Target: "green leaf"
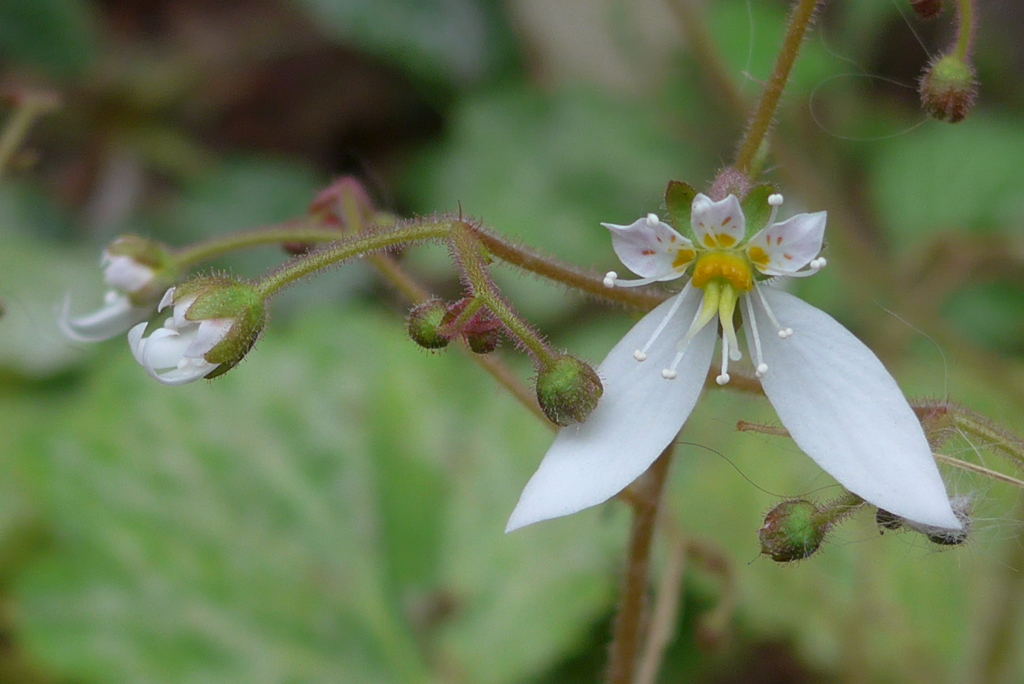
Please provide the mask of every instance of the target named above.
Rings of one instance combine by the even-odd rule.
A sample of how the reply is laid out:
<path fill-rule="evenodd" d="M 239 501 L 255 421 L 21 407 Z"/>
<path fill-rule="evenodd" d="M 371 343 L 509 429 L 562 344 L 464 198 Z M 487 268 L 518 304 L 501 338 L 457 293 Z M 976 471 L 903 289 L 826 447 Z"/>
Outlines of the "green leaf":
<path fill-rule="evenodd" d="M 743 199 L 741 204 L 746 222 L 746 234 L 748 238 L 754 235 L 766 226 L 770 217 L 772 208 L 768 202 L 768 197 L 777 191 L 774 186 L 767 184 L 760 184 L 753 187 Z"/>
<path fill-rule="evenodd" d="M 503 525 L 551 433 L 458 354 L 426 355 L 405 338 L 399 322 L 351 309 L 340 315 L 303 317 L 293 329 L 273 329 L 246 363 L 214 382 L 169 389 L 150 380 L 126 352 L 95 371 L 72 409 L 35 419 L 14 455 L 44 483 L 40 504 L 57 537 L 53 552 L 19 579 L 20 637 L 38 660 L 55 671 L 81 682 L 435 682 L 434 662 L 466 673 L 465 682 L 515 682 L 549 667 L 581 644 L 592 624 L 612 603 L 614 557 L 625 539 L 618 515 L 609 525 L 594 512 L 505 536 Z"/>
<path fill-rule="evenodd" d="M 693 200 L 697 193 L 695 189 L 686 183 L 677 181 L 669 181 L 665 194 L 665 204 L 670 222 L 676 230 L 681 232 L 685 235 L 689 235 L 692 231 L 690 224 L 692 205 Z"/>

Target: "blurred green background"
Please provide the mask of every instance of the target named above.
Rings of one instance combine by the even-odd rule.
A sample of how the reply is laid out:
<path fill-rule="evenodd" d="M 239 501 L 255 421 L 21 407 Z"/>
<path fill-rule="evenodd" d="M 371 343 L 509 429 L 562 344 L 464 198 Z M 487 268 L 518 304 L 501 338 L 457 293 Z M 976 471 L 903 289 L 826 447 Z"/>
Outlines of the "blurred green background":
<path fill-rule="evenodd" d="M 156 385 L 132 360 L 122 339 L 87 348 L 61 340 L 53 319 L 68 292 L 79 311 L 98 305 L 102 291 L 97 255 L 116 234 L 133 231 L 175 244 L 302 215 L 317 190 L 342 173 L 360 177 L 382 207 L 404 214 L 461 210 L 530 245 L 600 272 L 616 265 L 602 221 L 625 223 L 658 207 L 670 177 L 704 187 L 730 156 L 744 119 L 734 103 L 755 100 L 784 27 L 784 2 L 723 0 L 688 10 L 681 0 L 5 0 L 0 3 L 0 88 L 52 90 L 64 106 L 37 123 L 0 186 L 0 683 L 413 682 L 476 684 L 591 682 L 600 680 L 628 528 L 626 508 L 613 504 L 504 536 L 502 526 L 552 434 L 462 355 L 423 353 L 403 335 L 404 303 L 359 263 L 333 271 L 275 300 L 271 328 L 244 364 L 218 381 L 174 388 Z M 830 2 L 805 48 L 779 116 L 777 143 L 766 174 L 787 196 L 786 212 L 829 210 L 828 269 L 800 284 L 800 294 L 840 319 L 880 354 L 911 397 L 954 400 L 1024 434 L 1024 150 L 1024 13 L 1016 0 L 984 2 L 977 42 L 981 102 L 965 122 L 952 126 L 924 120 L 914 83 L 926 61 L 951 41 L 951 13 L 923 24 L 898 0 Z M 869 513 L 848 521 L 812 559 L 784 567 L 758 556 L 757 531 L 765 512 L 784 496 L 829 497 L 831 481 L 788 441 L 735 431 L 736 420 L 773 421 L 768 404 L 755 397 L 709 391 L 682 434 L 665 509 L 678 528 L 709 555 L 686 569 L 683 606 L 661 682 L 1021 682 L 1024 553 L 1018 539 L 1024 507 L 1019 491 L 957 470 L 945 471 L 951 492 L 974 497 L 974 527 L 967 545 L 944 551 L 915 534 L 879 534 Z M 629 315 L 500 268 L 496 274 L 511 299 L 558 344 L 597 362 L 631 324 Z M 401 259 L 435 291 L 452 296 L 459 286 L 443 249 L 408 251 Z M 212 265 L 253 277 L 284 257 L 267 248 Z M 945 452 L 1013 473 L 976 439 L 959 438 Z M 527 362 L 503 350 L 525 380 Z"/>

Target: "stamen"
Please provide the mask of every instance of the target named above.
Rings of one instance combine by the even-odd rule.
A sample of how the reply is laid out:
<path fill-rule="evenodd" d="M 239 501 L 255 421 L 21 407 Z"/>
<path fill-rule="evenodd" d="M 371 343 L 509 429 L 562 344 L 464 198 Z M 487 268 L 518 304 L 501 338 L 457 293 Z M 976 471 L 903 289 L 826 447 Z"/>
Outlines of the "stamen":
<path fill-rule="evenodd" d="M 649 227 L 654 228 L 660 223 L 660 219 L 657 215 L 653 213 L 649 213 L 646 217 L 646 222 Z"/>
<path fill-rule="evenodd" d="M 782 206 L 784 199 L 782 194 L 775 193 L 768 196 L 768 204 L 772 207 L 767 224 L 769 226 L 774 225 L 778 211 L 778 207 Z"/>
<path fill-rule="evenodd" d="M 675 379 L 678 375 L 676 370 L 684 355 L 692 338 L 710 322 L 718 312 L 720 299 L 720 289 L 715 282 L 706 287 L 699 311 L 695 315 L 687 332 L 678 344 L 678 351 L 669 367 L 662 370 L 662 377 L 669 380 Z M 645 350 L 650 346 L 649 342 Z"/>
<path fill-rule="evenodd" d="M 716 382 L 721 386 L 723 386 L 729 382 L 730 378 L 728 371 L 728 361 L 730 357 L 729 350 L 729 338 L 723 334 L 722 342 L 721 373 L 716 378 Z"/>
<path fill-rule="evenodd" d="M 754 345 L 754 352 L 755 376 L 761 378 L 767 373 L 768 367 L 763 361 L 761 342 L 754 313 L 752 298 L 746 296 L 745 303 L 747 314 L 747 321 L 749 325 L 749 329 L 748 333 L 752 338 Z"/>
<path fill-rule="evenodd" d="M 112 289 L 106 291 L 104 295 L 104 304 L 108 305 L 113 304 L 118 300 L 120 296 L 118 292 Z"/>
<path fill-rule="evenodd" d="M 793 332 L 792 328 L 782 328 L 763 295 L 759 286 L 755 282 L 754 289 L 757 294 L 764 309 L 770 320 L 775 327 L 778 333 L 779 339 L 785 339 L 792 336 Z"/>
<path fill-rule="evenodd" d="M 639 362 L 643 362 L 648 358 L 647 353 L 655 341 L 663 331 L 677 311 L 683 300 L 683 296 L 687 293 L 690 286 L 689 285 L 677 296 L 664 317 L 642 349 L 638 349 L 633 353 L 633 357 Z"/>
<path fill-rule="evenodd" d="M 772 275 L 786 277 L 807 277 L 815 274 L 827 265 L 827 260 L 823 257 L 818 257 L 809 262 L 807 269 L 799 271 L 785 273 L 781 272 L 773 272 L 767 274 Z"/>
<path fill-rule="evenodd" d="M 612 270 L 606 273 L 602 281 L 604 286 L 609 288 L 616 287 L 638 287 L 647 285 L 658 282 L 667 276 L 676 273 L 672 269 L 648 278 L 637 279 L 633 280 L 620 280 L 618 274 Z"/>

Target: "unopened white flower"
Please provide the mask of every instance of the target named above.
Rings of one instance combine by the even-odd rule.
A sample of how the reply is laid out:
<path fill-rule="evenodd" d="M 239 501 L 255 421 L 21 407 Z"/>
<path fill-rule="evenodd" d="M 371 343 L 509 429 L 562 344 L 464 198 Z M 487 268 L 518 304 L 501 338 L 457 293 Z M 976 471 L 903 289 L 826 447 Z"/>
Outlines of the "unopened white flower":
<path fill-rule="evenodd" d="M 67 338 L 81 342 L 98 342 L 123 334 L 135 324 L 148 318 L 154 313 L 161 294 L 166 287 L 163 280 L 166 276 L 167 254 L 159 244 L 136 236 L 125 236 L 113 242 L 103 253 L 101 260 L 104 281 L 109 289 L 104 293 L 104 305 L 95 311 L 77 316 L 71 316 L 71 296 L 66 297 L 58 316 L 58 325 Z"/>
<path fill-rule="evenodd" d="M 735 195 L 716 202 L 698 193 L 691 205 L 692 242 L 652 214 L 627 226 L 604 224 L 612 233 L 613 246 L 621 261 L 643 279 L 624 282 L 612 271 L 605 277 L 605 286 L 637 286 L 691 275 L 682 291 L 647 314 L 612 350 L 598 369 L 605 393 L 584 424 L 563 428 L 524 490 L 505 531 L 585 509 L 611 498 L 644 472 L 674 438 L 693 409 L 704 386 L 721 325 L 722 348 L 718 384 L 729 383 L 729 363 L 742 357 L 733 320 L 738 308 L 742 318 L 751 364 L 776 412 L 798 446 L 847 489 L 879 507 L 918 523 L 949 529 L 960 529 L 922 428 L 893 378 L 870 350 L 829 315 L 768 284 L 769 278 L 810 276 L 825 265 L 821 250 L 827 213 L 801 214 L 782 222 L 774 222 L 781 195 L 770 195 L 771 215 L 765 227 L 746 241 L 746 220 Z"/>
<path fill-rule="evenodd" d="M 163 325 L 146 337 L 147 322 L 139 323 L 128 332 L 128 342 L 135 360 L 156 380 L 166 385 L 181 385 L 203 378 L 215 377 L 234 367 L 253 346 L 264 326 L 266 314 L 263 294 L 249 283 L 215 276 L 195 279 L 168 290 L 159 303 L 159 312 L 173 305 L 172 312 Z"/>
<path fill-rule="evenodd" d="M 144 336 L 148 323 L 139 323 L 128 332 L 128 342 L 134 357 L 156 381 L 169 385 L 181 385 L 203 378 L 213 372 L 220 364 L 208 361 L 205 357 L 211 350 L 226 339 L 236 321 L 232 318 L 207 319 L 199 321 L 188 320 L 185 315 L 198 298 L 194 294 L 174 303 L 172 313 L 163 326 L 155 330 L 148 336 Z M 158 305 L 158 311 L 162 311 L 174 301 L 175 288 L 170 288 Z"/>

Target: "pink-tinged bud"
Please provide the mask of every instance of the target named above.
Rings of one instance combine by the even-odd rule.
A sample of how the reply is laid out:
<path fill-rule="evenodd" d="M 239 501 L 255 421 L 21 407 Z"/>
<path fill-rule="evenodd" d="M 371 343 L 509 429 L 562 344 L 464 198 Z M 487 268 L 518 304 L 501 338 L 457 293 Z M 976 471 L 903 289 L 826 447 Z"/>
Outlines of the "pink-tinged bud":
<path fill-rule="evenodd" d="M 589 365 L 574 357 L 567 355 L 561 355 L 542 367 L 538 373 L 536 384 L 536 394 L 539 405 L 549 420 L 561 426 L 584 422 L 596 406 L 603 392 L 603 387 L 597 374 Z"/>
<path fill-rule="evenodd" d="M 913 10 L 920 19 L 927 20 L 937 17 L 942 12 L 942 0 L 911 0 L 910 3 Z"/>
<path fill-rule="evenodd" d="M 933 60 L 920 80 L 920 95 L 923 108 L 933 118 L 950 123 L 956 123 L 964 119 L 970 109 L 974 106 L 978 93 L 978 87 L 975 70 L 970 63 L 950 53 Z"/>
<path fill-rule="evenodd" d="M 789 562 L 806 558 L 819 549 L 829 529 L 829 522 L 814 503 L 804 500 L 791 500 L 779 504 L 766 515 L 764 524 L 759 531 L 761 553 L 768 556 L 776 562 Z"/>
<path fill-rule="evenodd" d="M 486 354 L 495 350 L 500 342 L 501 324 L 488 310 L 481 308 L 465 318 L 464 313 L 467 307 L 477 302 L 472 298 L 465 298 L 449 306 L 442 323 L 444 332 L 450 336 L 461 335 L 472 352 L 479 354 Z"/>
<path fill-rule="evenodd" d="M 750 182 L 747 176 L 736 169 L 732 167 L 727 167 L 720 172 L 713 182 L 707 193 L 710 198 L 714 201 L 719 201 L 724 199 L 730 195 L 734 195 L 738 198 L 745 197 L 750 190 Z"/>
<path fill-rule="evenodd" d="M 351 176 L 345 176 L 336 180 L 319 192 L 310 204 L 308 210 L 309 216 L 324 226 L 335 227 L 341 232 L 355 232 L 372 223 L 375 211 L 375 207 L 363 185 L 359 180 Z M 302 254 L 310 250 L 314 244 L 296 241 L 282 244 L 283 249 L 290 254 Z"/>
<path fill-rule="evenodd" d="M 421 347 L 432 350 L 445 348 L 449 343 L 449 337 L 442 333 L 442 325 L 448 312 L 448 306 L 440 298 L 431 298 L 410 310 L 407 320 L 407 328 L 410 338 Z"/>

